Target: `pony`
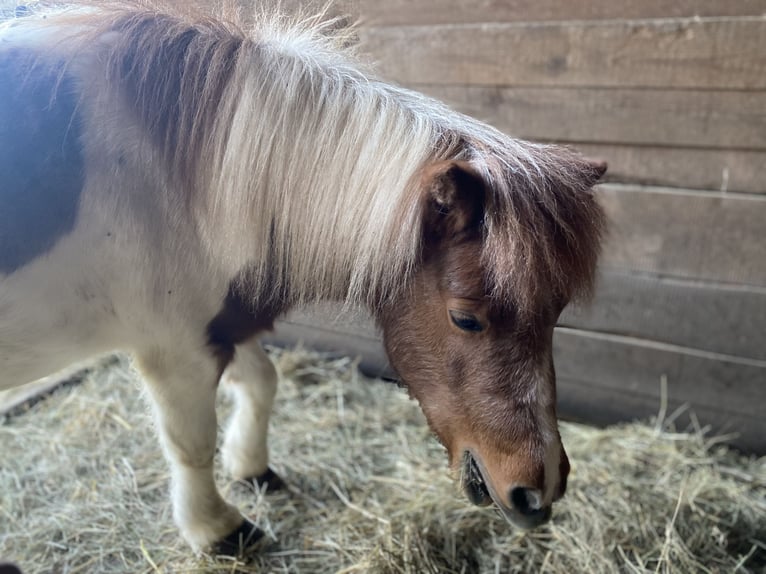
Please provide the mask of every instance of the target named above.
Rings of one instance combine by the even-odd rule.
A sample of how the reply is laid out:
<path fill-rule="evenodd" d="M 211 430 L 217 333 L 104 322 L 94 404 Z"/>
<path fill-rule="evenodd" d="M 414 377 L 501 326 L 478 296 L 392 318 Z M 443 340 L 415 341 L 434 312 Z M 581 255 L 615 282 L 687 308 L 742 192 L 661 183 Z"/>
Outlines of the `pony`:
<path fill-rule="evenodd" d="M 557 428 L 552 336 L 559 314 L 572 299 L 587 297 L 592 288 L 605 220 L 592 188 L 607 167 L 564 148 L 518 140 L 427 97 L 380 80 L 357 55 L 347 32 L 329 18 L 291 20 L 274 14 L 258 14 L 253 23 L 175 13 L 139 4 L 91 3 L 10 21 L 0 32 L 0 389 L 22 384 L 89 357 L 118 350 L 130 352 L 145 381 L 171 476 L 172 513 L 183 537 L 194 548 L 234 554 L 264 535 L 218 492 L 213 473 L 217 426 L 214 402 L 218 387 L 228 388 L 237 404 L 222 441 L 222 461 L 230 476 L 278 489 L 282 479 L 269 467 L 267 429 L 278 376 L 257 338 L 293 306 L 329 300 L 368 308 L 380 328 L 389 361 L 447 452 L 449 465 L 473 504 L 496 506 L 514 525 L 531 529 L 549 520 L 553 503 L 563 496 L 570 466 Z"/>

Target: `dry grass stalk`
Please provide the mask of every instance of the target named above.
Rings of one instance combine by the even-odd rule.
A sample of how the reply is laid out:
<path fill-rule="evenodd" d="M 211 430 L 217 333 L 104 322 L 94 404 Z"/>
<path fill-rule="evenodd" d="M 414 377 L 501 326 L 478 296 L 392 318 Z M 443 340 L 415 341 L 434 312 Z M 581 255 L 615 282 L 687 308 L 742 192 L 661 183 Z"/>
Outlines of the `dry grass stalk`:
<path fill-rule="evenodd" d="M 226 494 L 255 518 L 272 540 L 249 562 L 193 556 L 182 543 L 171 520 L 168 502 L 168 476 L 137 381 L 126 362 L 92 371 L 79 386 L 64 388 L 24 413 L 6 418 L 0 425 L 0 558 L 16 560 L 28 574 L 39 572 L 244 572 L 372 572 L 376 573 L 541 572 L 557 573 L 764 572 L 766 560 L 766 459 L 744 458 L 698 433 L 676 433 L 656 424 L 631 424 L 601 430 L 574 424 L 562 424 L 562 433 L 573 464 L 569 493 L 558 506 L 551 525 L 531 533 L 515 532 L 497 513 L 469 505 L 446 472 L 445 455 L 430 435 L 417 406 L 392 385 L 364 379 L 350 359 L 329 360 L 308 351 L 271 351 L 283 375 L 272 427 L 272 456 L 275 467 L 290 485 L 289 491 L 265 496 L 219 477 Z"/>

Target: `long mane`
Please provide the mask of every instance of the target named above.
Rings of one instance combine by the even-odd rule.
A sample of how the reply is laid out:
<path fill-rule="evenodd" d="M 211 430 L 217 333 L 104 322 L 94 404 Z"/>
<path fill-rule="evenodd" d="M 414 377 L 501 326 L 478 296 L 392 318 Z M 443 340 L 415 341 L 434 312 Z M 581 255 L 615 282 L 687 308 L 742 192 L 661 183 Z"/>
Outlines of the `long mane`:
<path fill-rule="evenodd" d="M 520 141 L 419 94 L 380 81 L 354 56 L 347 31 L 326 18 L 287 18 L 274 13 L 260 14 L 250 26 L 234 16 L 225 21 L 162 11 L 144 6 L 99 3 L 97 10 L 78 18 L 92 25 L 93 34 L 110 38 L 105 54 L 109 81 L 126 96 L 133 110 L 151 136 L 159 156 L 200 223 L 214 253 L 248 267 L 242 281 L 258 297 L 290 298 L 291 303 L 329 297 L 378 307 L 386 296 L 406 287 L 421 258 L 422 193 L 417 176 L 429 163 L 451 158 L 469 160 L 486 180 L 483 259 L 492 298 L 532 309 L 541 293 L 552 291 L 567 298 L 590 291 L 604 217 L 589 190 L 600 174 L 590 163 L 565 149 Z"/>

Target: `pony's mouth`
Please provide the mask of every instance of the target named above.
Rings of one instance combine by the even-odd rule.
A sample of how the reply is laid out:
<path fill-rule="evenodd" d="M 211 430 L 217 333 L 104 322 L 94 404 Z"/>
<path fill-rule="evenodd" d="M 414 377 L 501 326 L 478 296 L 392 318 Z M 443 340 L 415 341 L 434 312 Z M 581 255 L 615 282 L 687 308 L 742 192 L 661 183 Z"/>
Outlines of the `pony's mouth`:
<path fill-rule="evenodd" d="M 463 458 L 461 480 L 463 489 L 468 499 L 474 504 L 478 506 L 489 506 L 493 501 L 482 474 L 476 460 L 470 452 L 466 451 Z"/>
<path fill-rule="evenodd" d="M 481 463 L 470 451 L 466 451 L 463 456 L 461 471 L 461 481 L 462 487 L 468 499 L 477 506 L 488 506 L 494 502 L 496 506 L 510 523 L 517 527 L 527 530 L 540 526 L 550 519 L 552 512 L 551 506 L 541 506 L 538 499 L 533 503 L 523 494 L 524 489 L 513 489 L 510 500 L 512 507 L 507 506 L 497 494 L 491 483 L 487 482 Z"/>

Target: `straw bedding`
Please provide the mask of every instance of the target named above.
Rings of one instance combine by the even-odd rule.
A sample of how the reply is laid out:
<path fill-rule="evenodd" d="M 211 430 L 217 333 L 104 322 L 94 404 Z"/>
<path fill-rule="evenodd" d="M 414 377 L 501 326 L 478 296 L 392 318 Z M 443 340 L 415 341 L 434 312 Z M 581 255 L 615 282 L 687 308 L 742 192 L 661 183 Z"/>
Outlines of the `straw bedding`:
<path fill-rule="evenodd" d="M 350 359 L 327 359 L 308 351 L 270 351 L 283 376 L 272 425 L 271 453 L 275 468 L 289 484 L 289 491 L 263 495 L 220 476 L 221 489 L 267 532 L 269 540 L 260 553 L 245 561 L 192 555 L 180 540 L 170 515 L 167 474 L 137 377 L 126 360 L 94 368 L 81 384 L 68 387 L 0 423 L 0 558 L 16 560 L 26 572 L 79 572 L 375 572 L 525 572 L 766 572 L 766 459 L 744 458 L 698 433 L 676 433 L 654 424 L 633 424 L 600 430 L 565 422 L 561 431 L 573 465 L 568 495 L 558 504 L 551 524 L 529 534 L 514 530 L 495 511 L 471 507 L 447 472 L 445 455 L 428 431 L 418 407 L 393 385 L 364 378 Z"/>

